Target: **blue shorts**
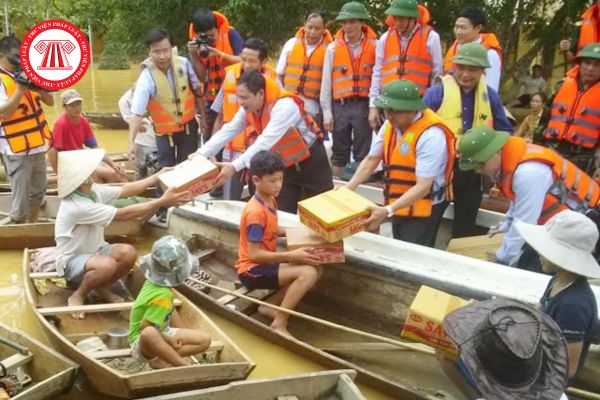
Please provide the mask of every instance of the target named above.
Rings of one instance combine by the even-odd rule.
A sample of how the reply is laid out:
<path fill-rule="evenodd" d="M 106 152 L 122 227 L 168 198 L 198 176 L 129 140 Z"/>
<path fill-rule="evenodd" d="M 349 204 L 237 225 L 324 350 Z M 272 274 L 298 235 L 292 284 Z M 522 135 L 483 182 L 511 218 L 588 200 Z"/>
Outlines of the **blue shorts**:
<path fill-rule="evenodd" d="M 250 290 L 259 289 L 278 289 L 279 287 L 278 278 L 279 264 L 262 264 L 251 268 L 239 275 L 240 280 L 243 285 Z"/>
<path fill-rule="evenodd" d="M 111 248 L 111 244 L 104 244 L 96 253 L 90 254 L 91 253 L 77 255 L 70 258 L 67 262 L 65 268 L 65 278 L 67 281 L 68 287 L 74 290 L 78 288 L 85 274 L 85 269 L 87 262 L 92 256 L 97 255 L 107 256 L 110 255 Z"/>

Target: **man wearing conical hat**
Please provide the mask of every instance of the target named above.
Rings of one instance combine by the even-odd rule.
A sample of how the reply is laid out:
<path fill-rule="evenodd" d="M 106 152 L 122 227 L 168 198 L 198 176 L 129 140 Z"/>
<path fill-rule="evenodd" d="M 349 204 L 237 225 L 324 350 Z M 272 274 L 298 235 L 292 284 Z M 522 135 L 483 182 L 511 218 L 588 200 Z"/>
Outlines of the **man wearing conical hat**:
<path fill-rule="evenodd" d="M 138 195 L 147 188 L 158 184 L 157 173 L 140 181 L 128 183 L 120 187 L 94 184 L 93 173 L 104 157 L 104 150 L 96 149 L 62 152 L 58 153 L 58 195 L 63 199 L 58 210 L 55 227 L 55 238 L 58 256 L 56 262 L 57 272 L 65 277 L 69 286 L 74 292 L 68 299 L 69 306 L 83 305 L 88 294 L 93 290 L 102 298 L 110 302 L 122 302 L 123 298 L 111 292 L 108 288 L 127 273 L 133 266 L 137 257 L 136 249 L 128 244 L 107 244 L 104 239 L 104 229 L 113 221 L 123 221 L 132 220 L 153 214 L 161 207 L 179 206 L 192 199 L 191 192 L 175 192 L 169 189 L 158 199 L 117 209 L 109 204 L 118 199 Z M 83 314 L 74 314 L 74 318 L 84 318 Z"/>

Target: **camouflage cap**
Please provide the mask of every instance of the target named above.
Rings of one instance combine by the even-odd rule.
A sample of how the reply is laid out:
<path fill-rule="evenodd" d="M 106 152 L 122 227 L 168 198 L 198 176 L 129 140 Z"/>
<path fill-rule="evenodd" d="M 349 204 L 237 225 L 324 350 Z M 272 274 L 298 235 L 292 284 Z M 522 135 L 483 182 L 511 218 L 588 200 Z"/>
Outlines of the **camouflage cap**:
<path fill-rule="evenodd" d="M 190 253 L 185 243 L 180 239 L 170 234 L 159 239 L 153 244 L 152 253 L 143 256 L 140 262 L 140 266 L 144 274 L 146 279 L 155 284 L 160 286 L 175 287 L 182 283 L 197 270 L 199 262 Z"/>

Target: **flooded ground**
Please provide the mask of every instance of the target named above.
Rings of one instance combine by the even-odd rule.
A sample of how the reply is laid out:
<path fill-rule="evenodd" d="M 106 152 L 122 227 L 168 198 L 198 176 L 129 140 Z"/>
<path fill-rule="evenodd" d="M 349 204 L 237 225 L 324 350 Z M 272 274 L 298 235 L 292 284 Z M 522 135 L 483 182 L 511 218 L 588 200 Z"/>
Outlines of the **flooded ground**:
<path fill-rule="evenodd" d="M 209 313 L 210 317 L 224 330 L 257 365 L 248 379 L 276 377 L 325 370 L 322 366 L 288 351 L 238 327 L 232 323 Z M 22 250 L 0 251 L 0 321 L 27 332 L 36 338 L 48 343 L 25 299 L 22 280 Z M 137 69 L 132 69 L 124 71 L 100 71 L 90 69 L 80 83 L 75 86 L 84 99 L 83 111 L 97 111 L 106 112 L 118 110 L 117 102 L 121 95 L 131 86 L 137 75 Z M 127 132 L 123 130 L 111 130 L 95 129 L 99 144 L 109 152 L 127 151 Z M 83 381 L 78 381 L 70 394 L 58 398 L 62 400 L 75 400 L 86 399 L 95 400 L 106 399 L 106 396 L 96 394 L 89 390 Z M 360 387 L 367 399 L 386 400 L 393 398 L 364 386 Z M 56 106 L 45 109 L 51 124 L 62 110 L 59 96 L 56 94 Z M 141 254 L 148 251 L 152 243 L 151 239 L 147 238 L 135 244 Z"/>

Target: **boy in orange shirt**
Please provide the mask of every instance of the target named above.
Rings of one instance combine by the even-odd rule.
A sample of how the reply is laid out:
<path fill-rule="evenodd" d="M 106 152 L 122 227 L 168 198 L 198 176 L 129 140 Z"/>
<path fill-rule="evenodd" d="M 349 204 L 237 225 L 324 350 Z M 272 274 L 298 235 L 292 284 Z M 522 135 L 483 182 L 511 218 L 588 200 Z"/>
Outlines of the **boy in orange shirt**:
<path fill-rule="evenodd" d="M 236 269 L 241 282 L 249 289 L 278 289 L 270 298 L 269 302 L 287 309 L 294 309 L 309 290 L 316 284 L 322 273 L 318 257 L 312 254 L 310 248 L 302 248 L 285 252 L 276 252 L 277 236 L 285 236 L 285 230 L 278 225 L 276 198 L 282 187 L 285 167 L 281 158 L 278 154 L 268 151 L 261 151 L 252 158 L 249 169 L 250 177 L 257 190 L 243 210 L 240 223 L 239 257 L 236 263 Z M 263 315 L 272 319 L 271 328 L 285 335 L 291 335 L 287 330 L 288 314 L 262 305 L 258 311 Z"/>

